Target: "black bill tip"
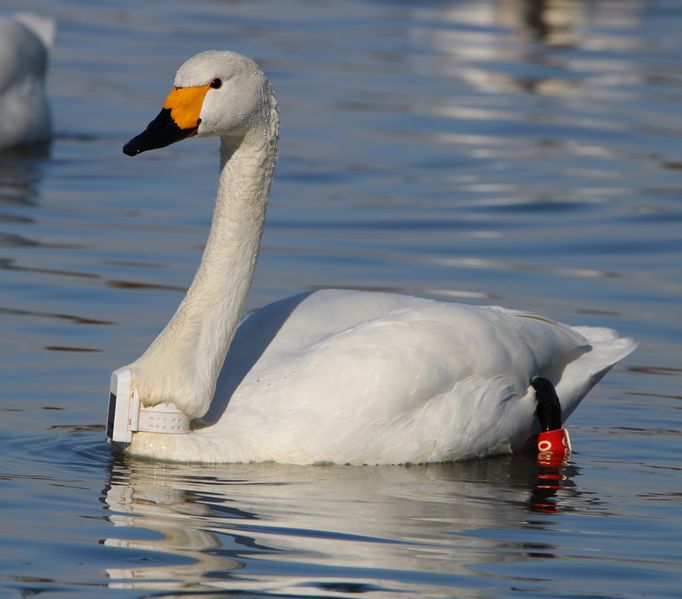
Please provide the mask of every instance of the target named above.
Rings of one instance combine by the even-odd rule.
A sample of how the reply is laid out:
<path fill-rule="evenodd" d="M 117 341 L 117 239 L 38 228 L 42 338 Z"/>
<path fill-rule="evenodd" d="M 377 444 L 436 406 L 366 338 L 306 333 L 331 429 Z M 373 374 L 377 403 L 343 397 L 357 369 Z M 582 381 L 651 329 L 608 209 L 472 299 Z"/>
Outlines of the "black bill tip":
<path fill-rule="evenodd" d="M 134 156 L 144 151 L 136 142 L 137 137 L 127 142 L 123 147 L 123 153 L 129 156 Z"/>
<path fill-rule="evenodd" d="M 196 133 L 197 127 L 186 129 L 181 129 L 172 118 L 170 109 L 164 107 L 154 120 L 150 122 L 144 131 L 126 143 L 123 147 L 123 153 L 129 156 L 135 156 L 145 151 L 165 147 L 171 144 L 186 138 Z"/>

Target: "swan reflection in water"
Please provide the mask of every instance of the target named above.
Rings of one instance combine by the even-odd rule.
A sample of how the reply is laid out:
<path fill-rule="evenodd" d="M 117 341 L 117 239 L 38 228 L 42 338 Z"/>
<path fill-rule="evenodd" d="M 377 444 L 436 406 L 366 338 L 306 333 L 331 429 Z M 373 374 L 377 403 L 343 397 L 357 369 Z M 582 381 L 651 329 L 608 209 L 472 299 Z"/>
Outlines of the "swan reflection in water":
<path fill-rule="evenodd" d="M 574 465 L 564 466 L 559 480 L 548 485 L 533 457 L 516 455 L 461 463 L 390 467 L 294 466 L 263 464 L 205 466 L 153 463 L 129 459 L 114 461 L 103 500 L 110 513 L 108 519 L 116 528 L 103 544 L 126 549 L 107 570 L 111 587 L 179 591 L 270 591 L 307 594 L 313 590 L 351 592 L 366 590 L 430 590 L 460 588 L 462 597 L 480 592 L 480 583 L 472 579 L 472 565 L 555 556 L 554 546 L 528 542 L 528 529 L 545 529 L 558 516 L 545 513 L 576 509 L 582 498 L 572 479 L 580 473 Z M 148 530 L 157 534 L 121 530 L 128 527 Z M 146 561 L 131 568 L 131 559 Z M 172 560 L 158 554 L 172 554 Z"/>
<path fill-rule="evenodd" d="M 50 146 L 46 144 L 18 150 L 5 151 L 0 154 L 0 207 L 7 206 L 28 206 L 32 207 L 38 205 L 40 193 L 45 167 L 50 158 Z M 5 214 L 2 208 L 2 222 L 13 222 L 10 214 Z M 26 222 L 28 218 L 24 217 L 20 222 Z"/>

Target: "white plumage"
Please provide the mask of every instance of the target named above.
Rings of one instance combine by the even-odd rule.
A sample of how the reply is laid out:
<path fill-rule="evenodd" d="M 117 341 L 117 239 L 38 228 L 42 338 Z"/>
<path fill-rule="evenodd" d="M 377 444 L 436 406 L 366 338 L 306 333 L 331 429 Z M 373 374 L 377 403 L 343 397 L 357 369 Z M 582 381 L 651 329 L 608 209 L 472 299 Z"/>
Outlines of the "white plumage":
<path fill-rule="evenodd" d="M 221 137 L 221 173 L 211 233 L 197 274 L 177 313 L 143 356 L 131 365 L 134 385 L 145 407 L 168 401 L 196 420 L 190 434 L 178 435 L 138 432 L 126 450 L 132 454 L 167 460 L 207 462 L 268 461 L 304 464 L 324 462 L 360 464 L 381 464 L 454 460 L 514 451 L 524 447 L 538 428 L 531 378 L 543 375 L 555 384 L 565 419 L 595 383 L 620 359 L 634 350 L 634 343 L 606 329 L 569 327 L 538 316 L 498 308 L 461 305 L 394 294 L 336 290 L 320 291 L 287 298 L 258 310 L 239 324 L 239 316 L 253 274 L 275 158 L 278 126 L 276 102 L 266 78 L 251 60 L 230 52 L 206 52 L 192 58 L 179 69 L 174 86 L 200 95 L 195 128 L 185 101 L 180 111 L 172 93 L 164 107 L 178 125 L 178 138 L 194 134 Z M 126 153 L 133 154 L 172 142 L 151 143 L 153 125 L 126 146 Z"/>
<path fill-rule="evenodd" d="M 30 14 L 19 14 L 12 18 L 0 17 L 0 150 L 34 144 L 47 141 L 52 136 L 52 122 L 48 103 L 45 93 L 45 79 L 47 71 L 49 52 L 53 42 L 55 30 L 55 22 L 49 19 Z"/>

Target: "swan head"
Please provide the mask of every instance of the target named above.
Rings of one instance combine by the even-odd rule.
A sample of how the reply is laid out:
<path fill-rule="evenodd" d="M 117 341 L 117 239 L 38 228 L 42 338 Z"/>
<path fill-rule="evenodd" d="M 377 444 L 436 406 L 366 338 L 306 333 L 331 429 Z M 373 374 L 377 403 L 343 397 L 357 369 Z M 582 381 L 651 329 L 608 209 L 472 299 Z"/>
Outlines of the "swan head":
<path fill-rule="evenodd" d="M 145 151 L 163 147 L 192 136 L 218 136 L 224 138 L 243 139 L 249 131 L 268 120 L 274 101 L 268 80 L 254 61 L 238 53 L 226 51 L 207 51 L 196 55 L 184 63 L 177 72 L 172 90 L 168 95 L 159 114 L 142 133 L 130 140 L 123 148 L 125 155 L 134 156 Z"/>

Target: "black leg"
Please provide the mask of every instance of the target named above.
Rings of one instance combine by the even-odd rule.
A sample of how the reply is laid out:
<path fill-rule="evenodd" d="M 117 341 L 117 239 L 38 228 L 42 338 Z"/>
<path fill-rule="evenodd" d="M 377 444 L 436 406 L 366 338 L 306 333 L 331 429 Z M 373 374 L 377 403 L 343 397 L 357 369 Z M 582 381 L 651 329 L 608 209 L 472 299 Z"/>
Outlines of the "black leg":
<path fill-rule="evenodd" d="M 562 428 L 561 411 L 561 405 L 553 384 L 547 379 L 540 377 L 534 377 L 530 382 L 536 392 L 536 398 L 537 406 L 536 413 L 540 421 L 542 431 L 545 432 Z"/>

